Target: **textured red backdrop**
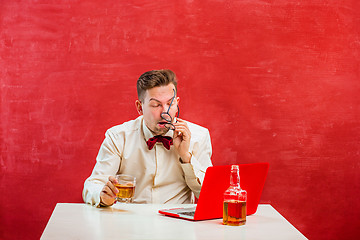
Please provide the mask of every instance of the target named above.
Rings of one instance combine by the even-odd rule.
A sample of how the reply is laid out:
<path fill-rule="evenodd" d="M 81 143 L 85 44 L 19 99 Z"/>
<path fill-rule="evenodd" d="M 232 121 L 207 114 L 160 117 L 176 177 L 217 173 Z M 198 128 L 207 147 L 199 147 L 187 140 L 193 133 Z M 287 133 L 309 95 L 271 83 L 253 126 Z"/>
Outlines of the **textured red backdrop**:
<path fill-rule="evenodd" d="M 360 235 L 359 209 L 360 103 L 360 7 L 358 1 L 317 0 L 307 1 L 280 0 L 248 1 L 166 1 L 11 1 L 1 0 L 0 5 L 0 77 L 1 113 L 0 133 L 1 137 L 0 180 L 0 239 L 39 239 L 57 202 L 82 202 L 81 193 L 84 179 L 90 174 L 106 129 L 137 116 L 134 104 L 136 97 L 135 83 L 140 74 L 150 69 L 169 68 L 178 74 L 182 117 L 207 127 L 212 135 L 214 165 L 269 161 L 270 169 L 261 202 L 270 203 L 309 239 L 357 239 Z"/>

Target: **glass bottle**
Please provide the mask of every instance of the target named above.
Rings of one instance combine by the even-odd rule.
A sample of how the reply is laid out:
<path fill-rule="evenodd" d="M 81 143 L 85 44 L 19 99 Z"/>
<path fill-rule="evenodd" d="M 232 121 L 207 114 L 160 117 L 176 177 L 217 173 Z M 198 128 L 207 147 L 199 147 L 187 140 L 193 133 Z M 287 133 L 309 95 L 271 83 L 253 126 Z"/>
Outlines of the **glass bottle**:
<path fill-rule="evenodd" d="M 223 210 L 223 224 L 226 225 L 237 226 L 246 224 L 246 212 L 247 192 L 241 189 L 240 184 L 239 165 L 232 165 L 231 168 L 230 180 L 230 184 L 229 188 L 225 191 L 224 195 Z"/>

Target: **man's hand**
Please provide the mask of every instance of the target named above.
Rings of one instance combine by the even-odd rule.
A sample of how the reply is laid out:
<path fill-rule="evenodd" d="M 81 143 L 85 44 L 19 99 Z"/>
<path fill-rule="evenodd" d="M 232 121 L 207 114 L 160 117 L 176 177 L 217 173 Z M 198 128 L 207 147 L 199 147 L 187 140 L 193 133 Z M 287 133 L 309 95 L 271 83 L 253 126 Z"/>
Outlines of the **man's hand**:
<path fill-rule="evenodd" d="M 191 133 L 185 121 L 177 117 L 177 121 L 178 122 L 174 123 L 175 128 L 173 138 L 173 144 L 181 159 L 183 163 L 190 163 L 191 155 L 189 152 L 190 141 L 191 137 Z"/>
<path fill-rule="evenodd" d="M 119 191 L 118 190 L 114 185 L 118 183 L 114 176 L 110 176 L 109 179 L 109 180 L 103 188 L 100 194 L 100 203 L 104 204 L 102 205 L 110 206 L 114 204 L 116 195 Z"/>

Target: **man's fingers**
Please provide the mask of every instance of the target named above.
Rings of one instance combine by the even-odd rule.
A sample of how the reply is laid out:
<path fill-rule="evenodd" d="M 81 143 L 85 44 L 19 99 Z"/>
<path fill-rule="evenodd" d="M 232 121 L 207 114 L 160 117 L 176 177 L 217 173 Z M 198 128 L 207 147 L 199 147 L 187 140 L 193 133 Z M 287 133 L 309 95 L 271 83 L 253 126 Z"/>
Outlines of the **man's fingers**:
<path fill-rule="evenodd" d="M 113 182 L 109 181 L 108 181 L 105 186 L 106 187 L 116 196 L 116 195 L 119 191 L 118 190 L 115 186 Z"/>
<path fill-rule="evenodd" d="M 190 137 L 191 135 L 191 133 L 187 126 L 183 126 L 179 125 L 180 126 L 176 126 L 175 131 L 176 135 L 173 137 L 177 137 L 179 135 L 183 135 L 185 137 Z"/>
<path fill-rule="evenodd" d="M 115 198 L 116 195 L 113 193 L 109 187 L 105 186 L 102 191 L 103 195 L 105 195 L 105 197 L 114 198 Z"/>
<path fill-rule="evenodd" d="M 180 118 L 176 118 L 177 122 L 186 122 L 184 120 Z"/>
<path fill-rule="evenodd" d="M 114 183 L 114 185 L 118 183 L 118 182 L 114 176 L 109 176 L 109 180 L 113 185 Z"/>
<path fill-rule="evenodd" d="M 111 181 L 115 181 L 117 179 L 113 176 L 109 176 L 108 180 Z"/>
<path fill-rule="evenodd" d="M 116 195 L 113 191 L 109 186 L 105 185 L 102 190 L 102 194 L 103 193 L 112 198 L 115 198 L 116 196 Z"/>
<path fill-rule="evenodd" d="M 182 130 L 183 132 L 184 129 L 188 131 L 186 132 L 190 132 L 190 131 L 186 122 L 184 121 L 180 121 L 174 124 L 175 128 L 175 131 L 180 130 Z"/>
<path fill-rule="evenodd" d="M 107 205 L 112 205 L 115 201 L 116 195 L 119 191 L 115 186 L 118 182 L 114 176 L 110 176 L 109 179 L 109 180 L 104 186 L 100 194 L 100 196 L 101 202 Z"/>
<path fill-rule="evenodd" d="M 119 192 L 117 188 L 115 187 L 116 183 L 117 185 L 118 183 L 117 179 L 113 176 L 109 176 L 109 182 L 106 184 L 109 185 L 110 189 L 112 189 L 112 191 L 116 194 Z"/>
<path fill-rule="evenodd" d="M 115 197 L 113 197 L 110 195 L 109 195 L 108 191 L 110 191 L 110 189 L 104 187 L 103 191 L 100 194 L 100 199 L 103 204 L 111 206 L 109 205 L 112 205 L 115 201 Z M 106 190 L 107 189 L 109 190 Z"/>

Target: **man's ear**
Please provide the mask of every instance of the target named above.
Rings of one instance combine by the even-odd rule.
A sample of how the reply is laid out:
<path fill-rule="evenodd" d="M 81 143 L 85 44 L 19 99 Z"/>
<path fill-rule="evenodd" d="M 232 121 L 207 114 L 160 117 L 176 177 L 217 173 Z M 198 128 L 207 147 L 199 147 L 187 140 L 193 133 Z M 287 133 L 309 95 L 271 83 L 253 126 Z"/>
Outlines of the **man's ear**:
<path fill-rule="evenodd" d="M 136 108 L 138 113 L 140 114 L 138 115 L 143 115 L 142 105 L 140 101 L 138 100 L 136 100 L 135 103 Z"/>

